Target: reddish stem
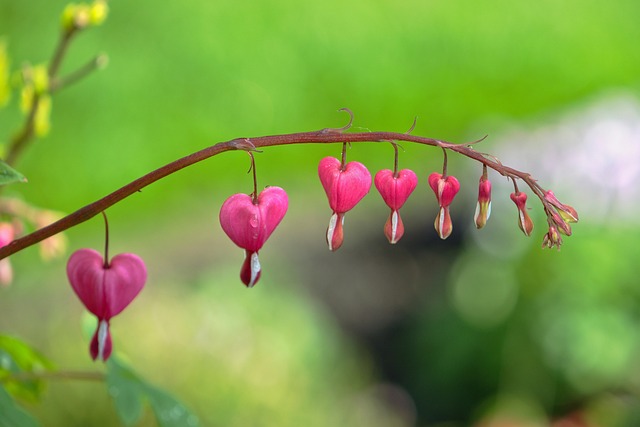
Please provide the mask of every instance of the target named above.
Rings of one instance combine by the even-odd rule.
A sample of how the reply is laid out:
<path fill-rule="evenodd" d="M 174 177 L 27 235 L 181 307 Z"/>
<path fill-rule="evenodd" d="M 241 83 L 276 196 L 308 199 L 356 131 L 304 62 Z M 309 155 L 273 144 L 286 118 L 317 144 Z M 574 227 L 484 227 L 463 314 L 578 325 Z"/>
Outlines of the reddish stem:
<path fill-rule="evenodd" d="M 403 141 L 438 147 L 455 152 L 477 161 L 505 176 L 514 180 L 519 179 L 526 183 L 541 200 L 545 208 L 550 208 L 544 198 L 544 189 L 527 173 L 505 166 L 496 160 L 476 151 L 470 145 L 474 143 L 455 144 L 435 139 L 392 132 L 377 132 L 343 133 L 341 129 L 324 129 L 317 131 L 247 138 L 240 138 L 216 144 L 165 165 L 139 178 L 98 200 L 43 228 L 17 239 L 0 249 L 0 260 L 52 236 L 88 220 L 103 211 L 145 187 L 165 177 L 191 165 L 227 151 L 234 150 L 254 151 L 259 148 L 282 145 L 316 143 L 343 143 Z"/>

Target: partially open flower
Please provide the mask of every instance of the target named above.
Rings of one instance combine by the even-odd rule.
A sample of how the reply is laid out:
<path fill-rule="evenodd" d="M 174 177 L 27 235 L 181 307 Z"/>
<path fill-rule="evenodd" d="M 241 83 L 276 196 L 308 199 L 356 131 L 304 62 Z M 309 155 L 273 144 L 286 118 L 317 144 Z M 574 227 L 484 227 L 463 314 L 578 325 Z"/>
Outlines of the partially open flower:
<path fill-rule="evenodd" d="M 417 185 L 418 180 L 416 175 L 412 170 L 404 169 L 395 174 L 389 168 L 378 172 L 375 177 L 375 185 L 385 202 L 391 209 L 390 215 L 384 226 L 384 231 L 385 235 L 391 244 L 395 244 L 403 236 L 404 228 L 402 220 L 398 211 L 404 204 Z"/>
<path fill-rule="evenodd" d="M 453 227 L 449 207 L 460 188 L 459 180 L 452 176 L 444 176 L 438 173 L 431 173 L 428 179 L 429 184 L 436 196 L 440 209 L 435 219 L 434 226 L 441 239 L 446 239 L 451 234 Z"/>
<path fill-rule="evenodd" d="M 318 169 L 319 177 L 328 199 L 330 207 L 333 211 L 327 231 L 327 241 L 330 251 L 336 251 L 343 243 L 343 234 L 344 214 L 350 210 L 369 192 L 371 185 L 371 175 L 364 165 L 358 162 L 349 162 L 343 167 L 340 161 L 333 157 L 325 157 L 320 162 Z"/>
<path fill-rule="evenodd" d="M 474 217 L 474 222 L 478 230 L 484 227 L 490 216 L 491 212 L 491 184 L 485 172 L 480 178 L 479 182 L 478 199 Z"/>
<path fill-rule="evenodd" d="M 551 190 L 544 192 L 544 199 L 552 205 L 558 212 L 564 221 L 570 223 L 577 223 L 579 218 L 576 210 L 572 207 L 568 205 L 563 204 L 558 200 L 553 192 Z"/>
<path fill-rule="evenodd" d="M 112 350 L 112 341 L 109 329 L 111 319 L 126 308 L 144 287 L 147 276 L 146 266 L 140 257 L 134 254 L 126 253 L 114 256 L 111 261 L 105 262 L 101 254 L 92 249 L 80 249 L 72 254 L 67 265 L 67 273 L 69 281 L 73 289 L 88 311 L 95 315 L 98 319 L 98 326 L 90 345 L 90 354 L 94 360 L 99 359 L 105 361 L 110 357 Z"/>
<path fill-rule="evenodd" d="M 261 267 L 258 256 L 258 252 L 283 218 L 288 208 L 288 198 L 286 192 L 281 187 L 268 187 L 259 194 L 255 199 L 246 194 L 235 194 L 228 198 L 222 205 L 219 216 L 220 223 L 224 231 L 235 244 L 245 250 L 245 258 L 240 275 L 242 282 L 248 287 L 254 287 L 261 275 Z"/>
<path fill-rule="evenodd" d="M 518 226 L 523 232 L 526 236 L 530 236 L 533 230 L 534 226 L 533 222 L 527 212 L 526 203 L 527 197 L 526 193 L 520 192 L 511 193 L 510 197 L 517 207 L 518 211 Z"/>

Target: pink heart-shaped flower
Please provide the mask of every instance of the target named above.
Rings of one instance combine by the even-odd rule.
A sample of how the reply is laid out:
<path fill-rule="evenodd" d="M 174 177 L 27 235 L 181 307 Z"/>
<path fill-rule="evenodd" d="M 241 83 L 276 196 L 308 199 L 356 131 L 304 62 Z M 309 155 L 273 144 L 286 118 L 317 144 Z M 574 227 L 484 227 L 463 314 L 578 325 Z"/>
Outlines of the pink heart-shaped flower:
<path fill-rule="evenodd" d="M 418 181 L 416 174 L 412 171 L 408 169 L 400 170 L 396 177 L 391 170 L 386 169 L 378 172 L 375 177 L 375 185 L 386 203 L 392 210 L 389 217 L 384 226 L 384 233 L 390 243 L 393 244 L 397 243 L 404 234 L 404 226 L 399 211 L 410 195 L 416 188 Z"/>
<path fill-rule="evenodd" d="M 224 231 L 236 245 L 250 252 L 256 252 L 260 250 L 266 241 L 284 217 L 288 207 L 288 198 L 286 193 L 281 187 L 268 187 L 259 194 L 255 203 L 248 194 L 234 194 L 223 203 L 219 216 L 220 223 Z"/>
<path fill-rule="evenodd" d="M 342 170 L 340 160 L 333 157 L 325 157 L 320 162 L 318 169 L 319 178 L 326 193 L 331 209 L 336 213 L 344 213 L 350 210 L 369 192 L 371 185 L 371 176 L 368 170 L 362 163 L 356 162 L 348 162 Z"/>
<path fill-rule="evenodd" d="M 100 319 L 108 320 L 121 312 L 137 296 L 144 286 L 147 276 L 147 271 L 144 263 L 141 258 L 134 254 L 126 253 L 117 255 L 110 261 L 109 266 L 105 267 L 102 255 L 93 249 L 80 249 L 72 254 L 67 265 L 67 274 L 72 287 L 87 309 Z"/>
<path fill-rule="evenodd" d="M 67 273 L 69 281 L 73 289 L 86 308 L 99 319 L 99 324 L 90 346 L 90 351 L 93 359 L 99 358 L 106 361 L 111 354 L 112 346 L 109 325 L 110 319 L 124 310 L 140 292 L 144 286 L 147 276 L 146 266 L 140 257 L 134 254 L 128 253 L 116 255 L 106 266 L 101 254 L 91 249 L 80 249 L 72 254 L 67 265 Z"/>
<path fill-rule="evenodd" d="M 375 177 L 375 185 L 387 205 L 393 210 L 399 210 L 403 205 L 411 194 L 416 188 L 418 181 L 417 175 L 411 170 L 407 169 L 403 169 L 398 172 L 397 177 L 389 168 L 378 172 Z"/>
<path fill-rule="evenodd" d="M 258 252 L 283 218 L 288 208 L 288 197 L 285 191 L 279 187 L 268 187 L 260 193 L 255 201 L 251 196 L 244 194 L 234 194 L 223 203 L 219 216 L 220 223 L 224 231 L 234 243 L 245 250 L 245 260 L 242 267 L 240 276 L 243 283 L 249 287 L 253 287 L 259 279 L 261 274 L 261 268 L 258 256 Z"/>

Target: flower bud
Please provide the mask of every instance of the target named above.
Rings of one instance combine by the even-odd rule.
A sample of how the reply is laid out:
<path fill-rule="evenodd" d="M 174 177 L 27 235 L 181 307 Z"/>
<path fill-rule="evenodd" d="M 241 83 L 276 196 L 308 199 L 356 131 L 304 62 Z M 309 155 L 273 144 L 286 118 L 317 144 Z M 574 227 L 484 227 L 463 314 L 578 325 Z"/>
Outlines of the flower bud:
<path fill-rule="evenodd" d="M 527 211 L 526 204 L 527 197 L 526 193 L 520 192 L 515 193 L 511 193 L 510 198 L 516 205 L 518 209 L 518 226 L 523 232 L 526 236 L 530 236 L 533 230 L 534 226 L 533 222 L 529 216 Z"/>
<path fill-rule="evenodd" d="M 485 173 L 480 177 L 479 184 L 478 199 L 474 217 L 474 221 L 477 229 L 480 229 L 484 227 L 490 216 L 491 212 L 491 183 Z"/>

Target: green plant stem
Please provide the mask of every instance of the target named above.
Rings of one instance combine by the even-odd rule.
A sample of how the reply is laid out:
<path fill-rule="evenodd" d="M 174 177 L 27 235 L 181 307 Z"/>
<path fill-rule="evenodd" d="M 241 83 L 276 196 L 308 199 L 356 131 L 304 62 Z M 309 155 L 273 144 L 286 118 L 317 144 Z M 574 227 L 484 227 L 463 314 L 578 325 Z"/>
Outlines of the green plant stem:
<path fill-rule="evenodd" d="M 526 183 L 538 197 L 546 209 L 552 208 L 544 198 L 544 190 L 529 174 L 504 165 L 495 158 L 476 151 L 471 147 L 475 142 L 464 144 L 455 144 L 435 139 L 392 132 L 343 133 L 343 129 L 324 129 L 319 131 L 297 133 L 249 138 L 240 138 L 216 144 L 165 165 L 139 178 L 98 200 L 45 227 L 13 241 L 0 249 L 0 259 L 2 259 L 88 220 L 110 207 L 147 186 L 182 169 L 227 151 L 236 150 L 254 151 L 263 147 L 315 143 L 347 143 L 403 141 L 438 147 L 460 154 L 483 164 L 504 176 L 514 180 L 519 179 Z"/>

